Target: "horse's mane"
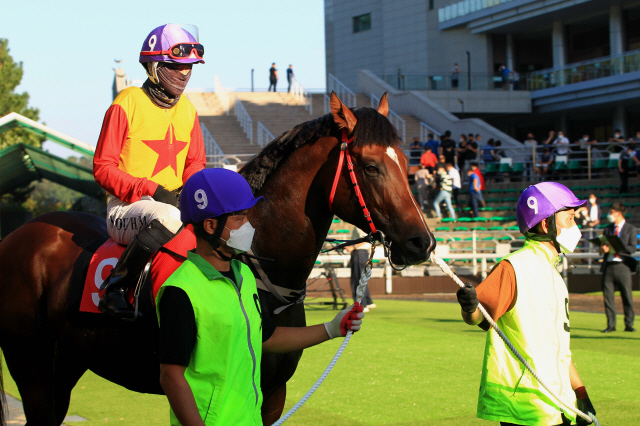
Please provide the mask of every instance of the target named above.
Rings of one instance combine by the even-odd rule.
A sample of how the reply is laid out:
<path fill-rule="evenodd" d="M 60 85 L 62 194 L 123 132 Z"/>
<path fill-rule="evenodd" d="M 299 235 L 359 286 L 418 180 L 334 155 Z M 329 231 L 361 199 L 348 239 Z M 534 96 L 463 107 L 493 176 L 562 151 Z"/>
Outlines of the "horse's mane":
<path fill-rule="evenodd" d="M 241 173 L 246 179 L 254 192 L 259 191 L 266 180 L 293 151 L 308 143 L 330 135 L 337 130 L 332 114 L 327 114 L 319 118 L 298 125 L 276 138 L 242 168 Z M 398 136 L 395 128 L 388 119 L 371 108 L 360 108 L 351 110 L 357 119 L 353 134 L 354 140 L 351 146 L 370 145 L 378 145 L 388 147 L 395 146 L 398 142 Z"/>

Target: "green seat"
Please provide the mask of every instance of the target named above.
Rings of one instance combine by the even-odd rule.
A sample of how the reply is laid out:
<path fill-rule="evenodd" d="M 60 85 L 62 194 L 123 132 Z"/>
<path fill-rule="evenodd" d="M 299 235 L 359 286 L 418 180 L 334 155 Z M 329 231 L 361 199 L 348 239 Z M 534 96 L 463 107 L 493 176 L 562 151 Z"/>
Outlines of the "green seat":
<path fill-rule="evenodd" d="M 581 190 L 589 189 L 588 187 L 582 186 L 574 186 L 572 189 L 571 187 L 572 191 L 576 191 Z"/>
<path fill-rule="evenodd" d="M 323 263 L 322 262 L 318 260 L 316 260 L 315 263 L 315 265 L 319 265 Z"/>
<path fill-rule="evenodd" d="M 502 220 L 502 216 L 494 216 L 489 219 L 492 221 L 500 221 Z"/>
<path fill-rule="evenodd" d="M 493 188 L 486 191 L 488 193 L 502 193 L 504 190 L 503 189 Z"/>
<path fill-rule="evenodd" d="M 458 226 L 453 228 L 454 231 L 468 231 L 469 229 L 468 227 L 462 226 Z"/>
<path fill-rule="evenodd" d="M 517 226 L 508 226 L 510 227 L 506 227 L 505 230 L 510 231 L 519 231 L 519 227 Z"/>
<path fill-rule="evenodd" d="M 503 236 L 498 238 L 498 241 L 510 241 L 513 239 L 509 236 Z"/>
<path fill-rule="evenodd" d="M 487 229 L 486 227 L 480 226 L 475 226 L 471 228 L 472 230 L 479 231 L 486 231 Z"/>
<path fill-rule="evenodd" d="M 460 237 L 449 237 L 449 240 L 452 242 L 458 242 L 462 240 Z"/>
<path fill-rule="evenodd" d="M 492 236 L 487 236 L 489 237 L 484 237 L 480 239 L 483 241 L 491 241 L 495 238 Z"/>
<path fill-rule="evenodd" d="M 554 170 L 556 171 L 560 171 L 567 170 L 567 163 L 563 162 L 556 161 L 554 164 Z"/>
<path fill-rule="evenodd" d="M 490 231 L 502 231 L 503 229 L 503 227 L 501 226 L 493 226 L 487 229 Z M 492 236 L 491 238 L 493 238 Z"/>
<path fill-rule="evenodd" d="M 372 263 L 375 264 L 379 263 L 383 260 L 379 259 L 372 259 Z"/>
<path fill-rule="evenodd" d="M 617 169 L 618 167 L 618 159 L 609 159 L 607 164 L 607 168 L 613 169 Z"/>
<path fill-rule="evenodd" d="M 455 222 L 455 219 L 447 217 L 448 218 L 442 218 L 441 222 L 446 223 L 451 223 Z"/>
<path fill-rule="evenodd" d="M 333 234 L 335 231 L 333 229 L 329 229 L 328 232 L 328 234 Z"/>
<path fill-rule="evenodd" d="M 602 186 L 601 188 L 595 187 L 591 189 L 618 189 L 619 187 L 619 185 L 608 184 L 609 185 Z"/>
<path fill-rule="evenodd" d="M 512 170 L 515 173 L 520 172 L 524 172 L 524 163 L 515 163 Z"/>
<path fill-rule="evenodd" d="M 592 169 L 603 169 L 606 167 L 607 163 L 607 159 L 597 159 L 592 167 Z"/>
<path fill-rule="evenodd" d="M 635 194 L 629 193 L 623 193 L 619 195 L 622 198 L 630 198 L 635 197 Z"/>
<path fill-rule="evenodd" d="M 465 207 L 461 210 L 466 211 L 470 211 L 471 209 L 472 208 L 468 206 L 466 207 Z"/>
<path fill-rule="evenodd" d="M 348 230 L 346 229 L 342 229 L 335 232 L 338 234 L 347 234 L 352 233 Z"/>
<path fill-rule="evenodd" d="M 494 211 L 494 208 L 489 206 L 485 207 L 481 207 L 480 206 L 479 211 Z"/>
<path fill-rule="evenodd" d="M 524 240 L 525 238 L 526 237 L 522 235 L 516 238 L 518 240 Z"/>
<path fill-rule="evenodd" d="M 627 213 L 623 216 L 627 219 L 631 218 L 632 214 L 631 216 L 631 213 Z"/>
<path fill-rule="evenodd" d="M 450 231 L 450 228 L 449 227 L 439 227 L 435 228 L 435 231 L 448 231 L 446 232 Z"/>
<path fill-rule="evenodd" d="M 601 207 L 612 207 L 610 206 L 614 203 L 608 202 L 600 204 Z"/>
<path fill-rule="evenodd" d="M 602 229 L 607 227 L 609 225 L 605 223 L 606 224 L 600 224 L 598 225 L 598 229 Z"/>
<path fill-rule="evenodd" d="M 495 207 L 495 211 L 509 211 L 513 209 L 513 207 L 511 206 L 501 206 L 496 208 Z"/>
<path fill-rule="evenodd" d="M 503 221 L 513 221 L 517 220 L 517 217 L 515 216 L 505 216 L 504 218 L 503 216 Z"/>
<path fill-rule="evenodd" d="M 485 198 L 485 202 L 488 203 L 497 203 L 502 202 L 502 200 L 498 198 Z"/>
<path fill-rule="evenodd" d="M 516 202 L 520 199 L 516 197 L 507 197 L 502 200 L 505 202 Z"/>
<path fill-rule="evenodd" d="M 466 237 L 462 240 L 465 241 L 473 241 L 473 237 L 471 236 L 467 237 Z"/>
<path fill-rule="evenodd" d="M 571 170 L 579 170 L 581 167 L 580 161 L 578 160 L 570 160 L 568 164 L 568 169 Z"/>
<path fill-rule="evenodd" d="M 507 163 L 501 163 L 499 166 L 499 171 L 502 173 L 508 173 L 512 171 L 512 167 Z"/>
<path fill-rule="evenodd" d="M 484 217 L 476 217 L 471 220 L 474 222 L 484 222 L 489 221 L 489 219 Z"/>
<path fill-rule="evenodd" d="M 341 223 L 341 220 L 339 219 L 333 219 L 332 222 L 333 224 L 337 224 Z"/>
<path fill-rule="evenodd" d="M 602 187 L 597 185 L 589 185 L 591 186 L 587 186 L 583 189 L 590 191 L 594 190 L 598 190 L 602 189 Z"/>
<path fill-rule="evenodd" d="M 458 222 L 471 222 L 471 218 L 469 217 L 460 217 L 459 219 L 458 217 Z"/>
<path fill-rule="evenodd" d="M 518 193 L 522 191 L 520 189 L 512 188 L 507 188 L 509 189 L 504 189 L 503 192 L 510 193 L 514 193 L 514 192 Z"/>
<path fill-rule="evenodd" d="M 498 171 L 498 163 L 487 163 L 485 169 L 485 173 L 494 173 Z"/>
<path fill-rule="evenodd" d="M 444 242 L 444 238 L 440 237 L 437 237 L 435 238 L 436 242 Z"/>

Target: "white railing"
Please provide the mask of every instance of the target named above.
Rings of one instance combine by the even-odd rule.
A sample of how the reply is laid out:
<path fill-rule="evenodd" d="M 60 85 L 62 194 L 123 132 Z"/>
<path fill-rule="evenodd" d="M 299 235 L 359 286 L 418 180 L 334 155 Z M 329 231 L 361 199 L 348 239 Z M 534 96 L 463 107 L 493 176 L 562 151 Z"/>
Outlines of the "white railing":
<path fill-rule="evenodd" d="M 291 93 L 298 104 L 304 106 L 305 110 L 309 111 L 309 114 L 312 115 L 313 111 L 312 98 L 310 93 L 299 83 L 297 79 L 294 79 L 291 88 Z"/>
<path fill-rule="evenodd" d="M 274 135 L 260 122 L 258 122 L 257 125 L 257 142 L 260 147 L 263 147 L 275 139 Z"/>
<path fill-rule="evenodd" d="M 420 122 L 420 141 L 425 142 L 429 139 L 428 136 L 429 133 L 433 133 L 435 135 L 439 137 L 441 136 L 441 133 L 437 131 L 433 128 L 429 126 L 425 123 L 424 122 Z"/>
<path fill-rule="evenodd" d="M 208 156 L 224 156 L 224 153 L 210 133 L 208 129 L 204 124 L 205 123 L 200 122 L 200 125 L 202 133 L 205 149 L 205 154 Z"/>
<path fill-rule="evenodd" d="M 356 95 L 346 86 L 336 78 L 333 74 L 329 73 L 328 76 L 328 93 L 335 92 L 336 94 L 348 108 L 356 108 Z"/>
<path fill-rule="evenodd" d="M 324 115 L 328 114 L 331 110 L 330 103 L 330 97 L 326 94 L 324 94 L 323 101 L 323 113 Z"/>
<path fill-rule="evenodd" d="M 240 124 L 247 136 L 250 141 L 250 144 L 253 144 L 253 129 L 252 120 L 246 110 L 241 100 L 236 95 L 234 98 L 234 112 Z"/>
<path fill-rule="evenodd" d="M 397 114 L 389 108 L 389 111 L 387 117 L 392 124 L 394 125 L 402 138 L 403 143 L 406 143 L 406 123 L 404 119 L 403 119 Z M 370 94 L 370 100 L 371 108 L 377 109 L 380 102 L 380 98 L 376 97 L 374 94 Z"/>
<path fill-rule="evenodd" d="M 228 92 L 221 83 L 217 75 L 214 75 L 214 92 L 218 98 L 221 104 L 225 110 L 227 115 L 229 115 L 230 105 L 229 94 Z"/>

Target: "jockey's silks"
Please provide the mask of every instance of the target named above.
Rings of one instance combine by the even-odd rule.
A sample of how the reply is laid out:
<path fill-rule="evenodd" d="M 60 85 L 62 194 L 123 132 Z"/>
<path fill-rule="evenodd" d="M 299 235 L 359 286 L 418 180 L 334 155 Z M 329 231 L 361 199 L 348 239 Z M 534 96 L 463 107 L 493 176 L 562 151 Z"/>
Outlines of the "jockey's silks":
<path fill-rule="evenodd" d="M 527 239 L 523 248 L 503 258 L 510 262 L 515 272 L 517 289 L 517 299 L 514 307 L 498 319 L 497 324 L 521 354 L 551 389 L 567 403 L 575 406 L 576 398 L 571 386 L 569 373 L 571 361 L 569 316 L 567 287 L 556 268 L 560 258 L 554 258 L 552 252 L 539 242 Z M 555 401 L 506 346 L 495 330 L 489 329 L 487 335 L 477 413 L 479 418 L 525 425 L 554 425 L 562 423 L 561 410 Z M 573 413 L 565 413 L 570 419 L 575 420 Z"/>
<path fill-rule="evenodd" d="M 120 92 L 106 114 L 94 157 L 94 173 L 97 183 L 121 200 L 134 203 L 144 195 L 153 195 L 159 184 L 171 191 L 181 187 L 192 174 L 204 168 L 206 163 L 204 145 L 198 117 L 194 106 L 185 96 L 181 96 L 177 104 L 172 108 L 164 109 L 155 105 L 139 87 L 129 87 Z"/>
<path fill-rule="evenodd" d="M 262 346 L 262 322 L 255 278 L 247 266 L 235 259 L 230 262 L 235 274 L 237 285 L 220 274 L 211 264 L 195 253 L 189 251 L 186 261 L 171 275 L 160 289 L 156 298 L 157 308 L 164 290 L 169 286 L 181 288 L 187 293 L 193 307 L 197 329 L 197 338 L 185 376 L 193 392 L 200 415 L 207 426 L 235 425 L 262 426 L 261 410 L 262 394 L 260 387 Z M 181 425 L 171 410 L 171 426 Z M 158 319 L 162 322 L 158 309 Z"/>

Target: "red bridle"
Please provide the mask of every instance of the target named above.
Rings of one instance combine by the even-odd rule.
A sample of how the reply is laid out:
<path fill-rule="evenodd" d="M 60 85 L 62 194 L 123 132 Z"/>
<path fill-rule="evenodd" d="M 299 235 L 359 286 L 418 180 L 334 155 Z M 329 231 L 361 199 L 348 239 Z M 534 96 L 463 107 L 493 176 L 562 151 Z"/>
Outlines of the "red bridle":
<path fill-rule="evenodd" d="M 354 169 L 353 163 L 348 148 L 350 143 L 353 142 L 354 138 L 347 139 L 347 129 L 342 129 L 342 141 L 340 154 L 338 164 L 329 199 L 329 206 L 331 210 L 342 168 L 345 156 L 347 160 L 347 165 L 350 177 L 355 190 L 356 195 L 362 208 L 364 216 L 368 223 L 372 233 L 376 233 L 377 231 L 371 217 L 371 215 L 367 207 L 360 189 Z"/>

